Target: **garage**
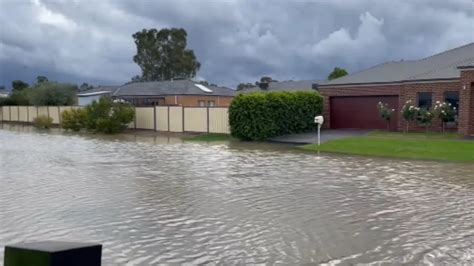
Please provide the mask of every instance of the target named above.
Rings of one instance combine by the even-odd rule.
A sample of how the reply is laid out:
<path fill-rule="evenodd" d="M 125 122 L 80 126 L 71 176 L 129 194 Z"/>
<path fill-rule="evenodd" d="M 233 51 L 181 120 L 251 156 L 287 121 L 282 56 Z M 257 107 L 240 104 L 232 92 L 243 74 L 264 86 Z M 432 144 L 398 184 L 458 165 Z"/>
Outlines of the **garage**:
<path fill-rule="evenodd" d="M 399 104 L 398 96 L 348 96 L 346 97 L 330 97 L 330 122 L 331 128 L 339 129 L 343 128 L 354 129 L 387 129 L 387 125 L 385 121 L 381 119 L 376 105 L 380 102 L 386 103 L 391 108 L 396 110 L 392 118 L 390 128 L 392 130 L 397 130 L 397 125 L 399 110 L 398 106 Z"/>

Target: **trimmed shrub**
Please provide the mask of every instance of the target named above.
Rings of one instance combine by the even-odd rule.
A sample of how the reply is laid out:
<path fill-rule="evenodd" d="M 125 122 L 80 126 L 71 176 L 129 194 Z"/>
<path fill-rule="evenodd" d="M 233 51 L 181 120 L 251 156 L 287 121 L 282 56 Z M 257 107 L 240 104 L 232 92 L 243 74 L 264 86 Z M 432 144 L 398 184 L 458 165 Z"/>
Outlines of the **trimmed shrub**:
<path fill-rule="evenodd" d="M 423 126 L 425 127 L 427 132 L 429 131 L 430 126 L 431 126 L 434 115 L 433 114 L 429 109 L 425 108 L 420 108 L 417 114 L 417 120 L 418 124 Z"/>
<path fill-rule="evenodd" d="M 265 93 L 259 92 L 237 95 L 233 100 L 229 108 L 229 121 L 231 133 L 234 137 L 245 140 L 262 140 L 281 135 L 299 133 L 313 130 L 317 127 L 314 121 L 314 117 L 321 114 L 323 110 L 323 98 L 316 92 L 273 92 Z"/>
<path fill-rule="evenodd" d="M 109 97 L 103 97 L 98 100 L 100 101 L 95 101 L 90 105 L 86 107 L 87 118 L 85 126 L 89 131 L 111 134 L 122 132 L 124 130 L 128 127 L 129 123 L 133 121 L 135 114 L 134 108 L 130 104 L 117 102 L 113 102 Z"/>
<path fill-rule="evenodd" d="M 33 125 L 38 128 L 43 129 L 47 129 L 51 128 L 51 126 L 53 122 L 53 118 L 51 118 L 47 116 L 43 115 L 38 115 L 33 121 Z"/>
<path fill-rule="evenodd" d="M 85 128 L 86 123 L 87 119 L 87 114 L 86 110 L 82 109 L 72 109 L 70 110 L 66 110 L 61 113 L 61 115 L 62 127 L 67 130 L 78 131 Z"/>

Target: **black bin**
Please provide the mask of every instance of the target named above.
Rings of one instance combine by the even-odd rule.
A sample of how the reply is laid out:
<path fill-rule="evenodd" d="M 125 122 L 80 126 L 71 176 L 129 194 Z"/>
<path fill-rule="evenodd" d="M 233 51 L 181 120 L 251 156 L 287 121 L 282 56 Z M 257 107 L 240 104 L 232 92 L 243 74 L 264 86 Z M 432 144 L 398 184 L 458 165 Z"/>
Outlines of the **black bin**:
<path fill-rule="evenodd" d="M 10 245 L 5 246 L 4 262 L 4 266 L 86 266 L 100 266 L 101 262 L 102 244 L 64 242 L 52 241 L 43 241 L 45 242 L 25 243 Z"/>

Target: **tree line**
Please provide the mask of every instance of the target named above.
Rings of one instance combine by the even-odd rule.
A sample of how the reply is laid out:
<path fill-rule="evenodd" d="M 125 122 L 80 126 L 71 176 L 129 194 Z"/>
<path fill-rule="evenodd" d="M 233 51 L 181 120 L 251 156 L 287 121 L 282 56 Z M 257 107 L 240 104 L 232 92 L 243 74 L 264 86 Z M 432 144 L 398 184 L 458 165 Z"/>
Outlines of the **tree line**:
<path fill-rule="evenodd" d="M 77 85 L 66 83 L 62 83 L 55 81 L 50 81 L 46 76 L 38 76 L 35 83 L 31 85 L 21 80 L 16 80 L 12 81 L 12 91 L 8 97 L 0 98 L 0 105 L 13 105 L 28 106 L 30 105 L 43 106 L 76 105 L 76 93 L 81 90 Z M 86 88 L 91 88 L 88 84 Z"/>

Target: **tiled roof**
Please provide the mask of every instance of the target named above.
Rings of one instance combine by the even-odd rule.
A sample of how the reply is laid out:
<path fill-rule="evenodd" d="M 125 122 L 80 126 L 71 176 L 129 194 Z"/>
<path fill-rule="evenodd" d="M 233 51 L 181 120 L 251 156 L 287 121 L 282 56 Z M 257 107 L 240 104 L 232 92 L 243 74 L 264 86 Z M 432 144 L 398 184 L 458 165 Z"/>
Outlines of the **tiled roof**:
<path fill-rule="evenodd" d="M 146 82 L 142 82 L 132 83 L 121 86 L 114 92 L 113 96 L 145 96 L 168 95 L 203 95 L 226 96 L 235 96 L 236 91 L 232 89 L 224 87 L 210 86 L 204 86 L 212 91 L 212 92 L 198 87 L 199 83 L 196 83 L 190 80 L 177 80 L 173 81 L 166 81 Z"/>
<path fill-rule="evenodd" d="M 362 71 L 330 81 L 321 82 L 319 85 L 333 85 L 356 84 L 378 83 L 423 80 L 445 79 L 460 78 L 460 72 L 458 67 L 466 65 L 472 65 L 474 60 L 474 42 L 466 45 L 453 49 L 419 60 L 401 61 L 384 63 Z"/>

